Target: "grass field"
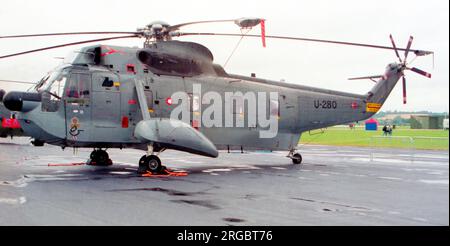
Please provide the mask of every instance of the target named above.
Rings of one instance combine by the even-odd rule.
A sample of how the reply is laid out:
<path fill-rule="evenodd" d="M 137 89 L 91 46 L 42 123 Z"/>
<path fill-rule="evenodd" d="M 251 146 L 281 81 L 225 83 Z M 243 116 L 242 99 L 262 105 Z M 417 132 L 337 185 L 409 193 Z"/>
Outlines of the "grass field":
<path fill-rule="evenodd" d="M 392 135 L 394 137 L 375 137 L 378 136 L 382 136 L 382 130 L 374 131 L 365 131 L 364 128 L 358 127 L 352 130 L 347 127 L 332 127 L 324 130 L 324 134 L 319 131 L 315 131 L 310 133 L 306 132 L 302 134 L 300 144 L 336 145 L 337 146 L 355 146 L 378 147 L 411 148 L 437 150 L 449 150 L 449 131 L 439 130 L 428 130 L 401 128 L 394 129 Z"/>

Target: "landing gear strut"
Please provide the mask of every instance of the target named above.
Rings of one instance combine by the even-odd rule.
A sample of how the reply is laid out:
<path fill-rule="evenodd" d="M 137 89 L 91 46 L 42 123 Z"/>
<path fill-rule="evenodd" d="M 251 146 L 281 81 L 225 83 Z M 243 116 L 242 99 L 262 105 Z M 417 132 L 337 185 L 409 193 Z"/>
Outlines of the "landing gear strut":
<path fill-rule="evenodd" d="M 165 168 L 166 167 L 161 164 L 161 162 L 160 158 L 156 155 L 154 155 L 153 149 L 153 145 L 148 145 L 148 149 L 147 154 L 142 156 L 139 161 L 139 167 L 137 172 L 140 174 L 146 173 L 149 171 L 156 174 L 162 172 Z M 158 154 L 165 150 L 163 149 L 162 149 Z"/>
<path fill-rule="evenodd" d="M 112 161 L 109 157 L 108 153 L 104 150 L 100 149 L 96 149 L 94 148 L 90 155 L 90 159 L 88 160 L 87 165 L 103 166 L 107 166 L 112 165 Z"/>
<path fill-rule="evenodd" d="M 297 165 L 302 163 L 302 155 L 295 150 L 291 150 L 288 155 L 287 157 L 292 159 L 293 164 L 296 165 Z"/>

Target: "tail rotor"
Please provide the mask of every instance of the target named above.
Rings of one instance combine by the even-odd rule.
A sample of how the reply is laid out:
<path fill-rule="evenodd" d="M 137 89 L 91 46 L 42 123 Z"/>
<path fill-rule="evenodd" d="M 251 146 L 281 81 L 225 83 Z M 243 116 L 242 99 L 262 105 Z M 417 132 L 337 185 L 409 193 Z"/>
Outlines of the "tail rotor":
<path fill-rule="evenodd" d="M 402 65 L 403 69 L 409 70 L 419 74 L 428 78 L 431 78 L 431 74 L 429 73 L 414 67 L 411 68 L 407 66 L 407 60 L 413 40 L 413 38 L 411 35 L 410 37 L 407 44 L 404 55 L 404 59 L 402 60 L 400 56 L 394 40 L 392 35 L 390 35 L 390 39 L 394 50 L 396 55 L 399 60 L 401 65 Z M 406 79 L 404 74 L 403 74 L 402 78 L 402 82 L 403 90 L 402 88 L 403 94 L 403 104 L 406 104 L 407 100 L 406 83 Z"/>

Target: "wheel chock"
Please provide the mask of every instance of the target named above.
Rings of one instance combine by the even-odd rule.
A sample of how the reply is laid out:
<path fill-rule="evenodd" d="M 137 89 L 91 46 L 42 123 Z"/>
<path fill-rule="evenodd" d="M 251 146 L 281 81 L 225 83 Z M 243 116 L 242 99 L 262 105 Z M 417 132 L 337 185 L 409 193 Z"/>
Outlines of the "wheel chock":
<path fill-rule="evenodd" d="M 166 168 L 164 168 L 161 172 L 157 173 L 153 173 L 149 171 L 148 171 L 140 176 L 143 177 L 178 177 L 187 176 L 188 174 L 188 172 L 184 171 L 174 171 L 170 169 Z"/>
<path fill-rule="evenodd" d="M 86 163 L 48 163 L 48 167 L 55 167 L 70 166 L 77 166 L 86 165 Z"/>

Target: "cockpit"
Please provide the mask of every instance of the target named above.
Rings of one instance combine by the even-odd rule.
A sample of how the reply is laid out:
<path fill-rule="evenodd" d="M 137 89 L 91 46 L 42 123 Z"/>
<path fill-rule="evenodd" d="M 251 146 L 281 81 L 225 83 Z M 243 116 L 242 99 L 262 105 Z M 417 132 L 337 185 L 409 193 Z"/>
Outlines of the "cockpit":
<path fill-rule="evenodd" d="M 62 68 L 58 68 L 49 73 L 41 79 L 33 89 L 34 91 L 41 92 L 49 92 L 59 97 L 61 97 L 65 83 L 66 83 L 68 77 L 68 73 L 69 69 L 64 67 Z"/>
<path fill-rule="evenodd" d="M 41 93 L 42 97 L 42 111 L 47 112 L 54 112 L 58 110 L 62 98 L 67 98 L 80 99 L 89 98 L 91 83 L 91 74 L 85 73 L 73 72 L 73 66 L 67 66 L 59 67 L 42 78 L 38 84 L 32 90 Z"/>

